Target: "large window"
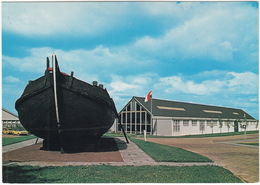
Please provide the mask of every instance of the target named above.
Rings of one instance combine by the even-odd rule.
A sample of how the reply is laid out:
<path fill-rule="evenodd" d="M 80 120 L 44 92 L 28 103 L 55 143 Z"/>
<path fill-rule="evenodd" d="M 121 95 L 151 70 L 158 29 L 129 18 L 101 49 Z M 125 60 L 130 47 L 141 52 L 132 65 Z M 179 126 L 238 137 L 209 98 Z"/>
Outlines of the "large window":
<path fill-rule="evenodd" d="M 129 133 L 136 133 L 134 134 L 142 133 L 145 129 L 149 134 L 152 130 L 150 129 L 152 128 L 151 123 L 151 116 L 147 110 L 135 101 L 133 100 L 120 112 L 119 117 L 119 121 L 123 126 L 126 132 Z M 118 126 L 118 130 L 122 130 L 119 128 Z"/>

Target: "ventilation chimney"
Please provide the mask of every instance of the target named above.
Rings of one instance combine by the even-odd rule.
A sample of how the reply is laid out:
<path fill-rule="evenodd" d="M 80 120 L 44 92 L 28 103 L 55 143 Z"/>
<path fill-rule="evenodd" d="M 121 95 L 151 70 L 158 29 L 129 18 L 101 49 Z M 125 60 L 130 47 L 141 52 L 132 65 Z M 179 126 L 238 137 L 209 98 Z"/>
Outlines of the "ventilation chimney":
<path fill-rule="evenodd" d="M 97 81 L 93 81 L 93 85 L 96 86 L 98 85 L 98 82 Z"/>
<path fill-rule="evenodd" d="M 99 84 L 99 87 L 103 89 L 103 84 Z"/>

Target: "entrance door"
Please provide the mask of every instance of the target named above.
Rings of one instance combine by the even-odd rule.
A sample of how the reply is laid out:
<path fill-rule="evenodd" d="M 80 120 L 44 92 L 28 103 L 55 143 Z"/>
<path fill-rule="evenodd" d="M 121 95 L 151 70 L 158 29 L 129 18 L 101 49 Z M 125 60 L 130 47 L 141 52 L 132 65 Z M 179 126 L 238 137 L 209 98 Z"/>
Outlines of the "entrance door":
<path fill-rule="evenodd" d="M 234 121 L 234 132 L 239 132 L 239 126 L 238 121 Z"/>

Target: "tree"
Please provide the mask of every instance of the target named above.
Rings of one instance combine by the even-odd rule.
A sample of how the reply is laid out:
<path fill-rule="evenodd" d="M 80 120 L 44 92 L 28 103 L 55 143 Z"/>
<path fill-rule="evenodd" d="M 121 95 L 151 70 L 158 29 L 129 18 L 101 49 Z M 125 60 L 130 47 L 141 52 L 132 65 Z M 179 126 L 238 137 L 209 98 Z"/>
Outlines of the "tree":
<path fill-rule="evenodd" d="M 210 128 L 212 129 L 212 133 L 213 135 L 213 130 L 214 124 L 213 119 L 211 119 L 210 126 Z"/>
<path fill-rule="evenodd" d="M 246 115 L 244 113 L 244 122 L 246 126 L 247 129 L 248 126 L 248 122 L 246 118 Z"/>
<path fill-rule="evenodd" d="M 220 133 L 222 133 L 223 122 L 221 118 L 219 116 L 219 123 Z"/>
<path fill-rule="evenodd" d="M 227 121 L 228 132 L 229 134 L 229 130 L 231 126 L 231 123 L 229 119 Z"/>
<path fill-rule="evenodd" d="M 239 123 L 241 130 L 243 127 L 243 125 L 241 120 L 239 119 L 238 118 L 238 123 Z"/>

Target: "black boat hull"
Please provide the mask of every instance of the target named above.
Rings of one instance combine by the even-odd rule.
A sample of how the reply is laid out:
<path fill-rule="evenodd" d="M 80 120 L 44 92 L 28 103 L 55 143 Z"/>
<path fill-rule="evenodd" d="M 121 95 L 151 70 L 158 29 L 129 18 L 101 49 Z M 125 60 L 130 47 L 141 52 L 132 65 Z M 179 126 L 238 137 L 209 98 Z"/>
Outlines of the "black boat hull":
<path fill-rule="evenodd" d="M 59 73 L 57 89 L 58 99 L 57 98 L 58 107 L 55 107 L 55 95 L 52 72 L 51 70 L 46 70 L 45 75 L 42 77 L 28 84 L 22 96 L 17 100 L 16 105 L 20 121 L 25 128 L 31 133 L 39 137 L 44 139 L 43 145 L 43 149 L 48 150 L 58 150 L 71 151 L 81 149 L 87 145 L 97 143 L 103 134 L 108 131 L 113 124 L 117 116 L 117 112 L 113 101 L 109 96 L 106 90 L 101 87 L 95 86 L 79 80 L 73 77 Z"/>

